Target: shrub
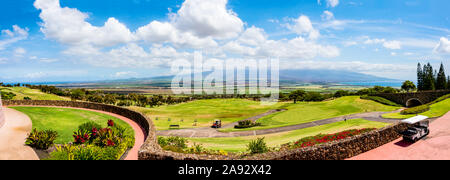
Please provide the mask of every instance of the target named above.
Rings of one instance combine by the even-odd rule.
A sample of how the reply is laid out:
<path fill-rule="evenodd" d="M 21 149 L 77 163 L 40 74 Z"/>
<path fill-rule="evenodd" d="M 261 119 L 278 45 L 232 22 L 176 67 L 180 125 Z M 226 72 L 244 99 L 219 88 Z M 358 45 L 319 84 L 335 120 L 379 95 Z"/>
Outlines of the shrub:
<path fill-rule="evenodd" d="M 372 96 L 365 95 L 361 96 L 361 99 L 370 100 L 386 105 L 400 107 L 402 106 L 398 104 L 384 98 L 376 96 Z"/>
<path fill-rule="evenodd" d="M 27 100 L 33 100 L 29 97 L 25 97 L 22 99 Z"/>
<path fill-rule="evenodd" d="M 31 147 L 42 150 L 46 150 L 47 149 L 54 144 L 54 142 L 56 139 L 58 135 L 59 134 L 55 131 L 50 130 L 38 131 L 37 129 L 33 129 L 26 140 L 25 144 Z"/>
<path fill-rule="evenodd" d="M 79 131 L 75 131 L 73 135 L 74 139 L 74 144 L 78 144 L 76 145 L 87 143 L 91 143 L 89 142 L 91 139 L 91 135 L 90 131 L 82 130 L 77 130 Z"/>
<path fill-rule="evenodd" d="M 261 126 L 261 123 L 254 123 L 253 121 L 249 120 L 242 120 L 244 121 L 240 121 L 239 120 L 238 125 L 237 125 L 233 128 L 240 129 L 249 128 L 257 126 Z"/>
<path fill-rule="evenodd" d="M 84 123 L 79 126 L 78 125 L 78 130 L 84 131 L 91 132 L 94 128 L 98 130 L 102 128 L 102 126 L 94 122 L 91 121 L 89 122 Z"/>
<path fill-rule="evenodd" d="M 83 145 L 77 146 L 69 145 L 65 145 L 63 146 L 57 147 L 57 150 L 51 153 L 50 156 L 49 160 L 118 160 L 124 152 L 122 149 L 118 148 L 110 147 L 106 147 L 104 148 L 92 145 Z"/>
<path fill-rule="evenodd" d="M 162 136 L 158 137 L 158 142 L 160 145 L 160 146 L 164 148 L 165 147 L 169 146 L 176 147 L 182 149 L 188 148 L 187 147 L 187 139 L 180 137 L 160 137 Z"/>
<path fill-rule="evenodd" d="M 269 151 L 269 149 L 265 142 L 264 137 L 263 138 L 259 138 L 255 140 L 250 142 L 247 146 L 247 148 L 250 153 L 251 154 L 255 154 L 264 153 Z"/>
<path fill-rule="evenodd" d="M 11 92 L 1 92 L 0 90 L 1 99 L 6 100 L 11 100 L 17 95 Z"/>
<path fill-rule="evenodd" d="M 406 109 L 402 111 L 401 112 L 400 114 L 404 115 L 415 114 L 419 114 L 430 110 L 430 106 L 427 104 L 419 106 Z"/>

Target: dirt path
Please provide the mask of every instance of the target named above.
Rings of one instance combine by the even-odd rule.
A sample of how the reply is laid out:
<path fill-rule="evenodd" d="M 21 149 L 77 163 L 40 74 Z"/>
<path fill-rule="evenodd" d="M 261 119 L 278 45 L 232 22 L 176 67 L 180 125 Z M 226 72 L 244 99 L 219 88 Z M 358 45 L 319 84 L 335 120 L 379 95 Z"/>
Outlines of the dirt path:
<path fill-rule="evenodd" d="M 227 133 L 216 131 L 218 130 L 207 127 L 202 128 L 186 129 L 173 130 L 157 131 L 157 136 L 175 136 L 192 138 L 213 137 L 233 137 L 250 136 L 270 134 L 284 132 L 301 129 L 323 125 L 342 121 L 361 118 L 372 121 L 384 122 L 391 123 L 397 122 L 400 120 L 388 119 L 382 118 L 381 115 L 387 113 L 399 112 L 400 110 L 390 112 L 372 112 L 349 115 L 326 119 L 312 122 L 295 125 L 288 126 L 275 128 L 249 131 L 227 132 Z M 276 110 L 272 110 L 266 113 L 258 115 L 248 119 L 255 121 L 258 119 L 271 114 L 280 112 Z M 231 128 L 238 123 L 233 123 L 230 125 L 225 126 L 222 128 Z"/>
<path fill-rule="evenodd" d="M 430 135 L 427 137 L 415 143 L 411 143 L 403 141 L 402 138 L 396 140 L 392 142 L 370 151 L 354 157 L 349 160 L 450 160 L 450 112 L 443 116 L 433 121 L 430 126 Z"/>
<path fill-rule="evenodd" d="M 115 117 L 122 120 L 130 125 L 133 129 L 135 133 L 135 144 L 133 148 L 129 151 L 125 159 L 126 160 L 138 160 L 138 152 L 140 148 L 143 144 L 145 140 L 144 132 L 139 125 L 132 120 L 128 118 L 115 114 L 108 112 L 96 110 L 81 108 L 64 107 L 52 106 L 31 106 L 34 107 L 46 107 L 65 108 L 76 109 L 89 111 L 101 113 Z M 19 106 L 22 107 L 28 107 L 26 106 Z"/>
<path fill-rule="evenodd" d="M 29 133 L 32 129 L 32 122 L 28 116 L 18 111 L 12 109 L 6 108 L 2 108 L 4 114 L 5 120 L 4 126 L 0 128 L 0 160 L 39 160 L 37 155 L 31 147 L 25 145 L 25 141 Z"/>

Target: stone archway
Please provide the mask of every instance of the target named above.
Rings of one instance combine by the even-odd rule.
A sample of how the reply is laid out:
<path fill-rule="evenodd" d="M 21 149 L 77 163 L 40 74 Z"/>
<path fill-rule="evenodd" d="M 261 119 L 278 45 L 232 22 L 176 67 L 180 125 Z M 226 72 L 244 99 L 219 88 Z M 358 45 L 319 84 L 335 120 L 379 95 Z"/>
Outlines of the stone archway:
<path fill-rule="evenodd" d="M 418 106 L 423 105 L 422 101 L 421 101 L 417 98 L 411 98 L 413 99 L 409 99 L 406 103 L 406 107 L 411 108 L 409 107 L 414 107 Z"/>

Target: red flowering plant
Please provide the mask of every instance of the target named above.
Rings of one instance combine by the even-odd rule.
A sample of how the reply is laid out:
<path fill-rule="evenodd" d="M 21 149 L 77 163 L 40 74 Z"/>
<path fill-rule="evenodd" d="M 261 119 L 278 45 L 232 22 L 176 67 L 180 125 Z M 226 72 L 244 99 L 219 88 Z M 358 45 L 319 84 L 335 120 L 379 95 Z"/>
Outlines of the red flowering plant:
<path fill-rule="evenodd" d="M 109 128 L 110 127 L 113 127 L 114 125 L 114 121 L 112 120 L 108 120 L 107 124 Z"/>
<path fill-rule="evenodd" d="M 115 131 L 114 131 L 110 128 L 104 128 L 98 131 L 98 136 L 95 140 L 94 142 L 97 146 L 104 147 L 109 147 L 119 145 L 121 141 L 121 138 L 116 135 Z"/>
<path fill-rule="evenodd" d="M 73 135 L 74 139 L 74 144 L 82 144 L 87 143 L 90 139 L 91 136 L 89 132 L 83 130 L 79 130 L 73 133 L 75 134 Z"/>
<path fill-rule="evenodd" d="M 322 144 L 330 142 L 337 141 L 351 137 L 369 132 L 375 130 L 375 128 L 367 128 L 363 129 L 354 129 L 341 132 L 332 134 L 325 134 L 327 135 L 321 134 L 315 136 L 307 137 L 306 137 L 292 143 L 287 144 L 286 146 L 290 148 L 301 148 L 310 147 L 315 145 Z"/>

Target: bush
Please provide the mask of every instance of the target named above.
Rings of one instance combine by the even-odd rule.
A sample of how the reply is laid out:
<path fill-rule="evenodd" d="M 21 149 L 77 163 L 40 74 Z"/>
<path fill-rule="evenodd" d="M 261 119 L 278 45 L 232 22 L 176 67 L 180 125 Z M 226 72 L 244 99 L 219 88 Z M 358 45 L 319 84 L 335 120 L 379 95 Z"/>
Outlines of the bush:
<path fill-rule="evenodd" d="M 39 131 L 37 129 L 33 129 L 26 140 L 25 144 L 31 147 L 42 150 L 46 150 L 51 146 L 53 145 L 58 135 L 56 131 L 49 130 Z"/>
<path fill-rule="evenodd" d="M 103 128 L 102 127 L 102 126 L 94 122 L 91 121 L 89 122 L 84 123 L 79 126 L 78 125 L 78 130 L 84 131 L 91 132 L 94 128 L 98 130 Z"/>
<path fill-rule="evenodd" d="M 187 139 L 180 137 L 160 137 L 162 136 L 158 137 L 158 142 L 162 148 L 170 146 L 178 148 L 183 149 L 187 148 Z"/>
<path fill-rule="evenodd" d="M 11 100 L 17 95 L 11 92 L 1 92 L 0 90 L 1 98 L 1 99 L 6 100 Z"/>
<path fill-rule="evenodd" d="M 261 123 L 254 123 L 253 121 L 249 120 L 242 120 L 244 121 L 240 121 L 239 120 L 238 125 L 237 124 L 234 128 L 238 129 L 242 129 L 249 128 L 257 126 L 261 126 Z"/>
<path fill-rule="evenodd" d="M 22 99 L 27 100 L 33 100 L 29 97 L 25 97 Z"/>
<path fill-rule="evenodd" d="M 430 106 L 428 104 L 424 104 L 426 105 L 423 105 L 411 108 L 406 109 L 400 112 L 402 113 L 399 114 L 406 115 L 415 114 L 419 114 L 430 110 Z"/>
<path fill-rule="evenodd" d="M 259 139 L 250 142 L 247 146 L 247 148 L 250 153 L 251 154 L 255 154 L 264 153 L 269 151 L 269 149 L 265 142 L 264 138 L 257 138 Z"/>
<path fill-rule="evenodd" d="M 122 149 L 118 148 L 110 147 L 106 147 L 104 148 L 92 145 L 83 145 L 77 146 L 69 145 L 65 145 L 63 146 L 57 147 L 57 150 L 51 153 L 50 156 L 49 160 L 116 160 L 120 159 L 120 158 L 124 152 Z"/>
<path fill-rule="evenodd" d="M 399 107 L 403 107 L 402 106 L 398 104 L 384 98 L 376 96 L 372 96 L 365 95 L 361 96 L 361 99 L 370 100 L 386 105 Z"/>

